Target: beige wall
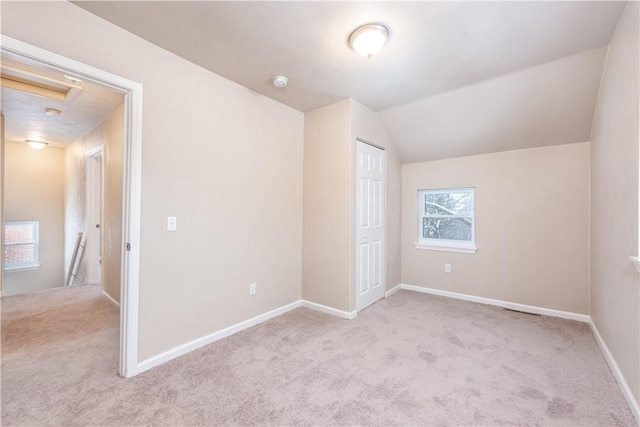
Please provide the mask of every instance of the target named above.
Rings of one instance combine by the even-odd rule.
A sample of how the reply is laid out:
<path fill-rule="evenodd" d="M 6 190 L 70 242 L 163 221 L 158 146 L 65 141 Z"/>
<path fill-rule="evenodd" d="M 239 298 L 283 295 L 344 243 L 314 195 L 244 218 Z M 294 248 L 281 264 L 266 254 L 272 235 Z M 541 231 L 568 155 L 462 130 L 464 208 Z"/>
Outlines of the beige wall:
<path fill-rule="evenodd" d="M 4 295 L 12 295 L 63 286 L 64 282 L 63 256 L 64 228 L 64 150 L 50 147 L 40 150 L 34 150 L 25 143 L 7 142 L 5 146 L 5 183 L 4 187 L 5 221 L 39 221 L 39 268 L 32 270 L 4 272 Z"/>
<path fill-rule="evenodd" d="M 385 148 L 386 164 L 386 225 L 385 236 L 386 242 L 385 252 L 386 261 L 385 266 L 386 272 L 385 283 L 387 291 L 401 282 L 400 259 L 400 246 L 401 166 L 396 150 L 389 138 L 378 114 L 351 98 L 350 107 L 351 117 L 352 165 L 355 165 L 356 153 L 356 138 L 361 138 L 378 146 Z M 356 251 L 355 244 L 351 244 L 351 264 L 350 309 L 354 310 L 356 306 L 355 297 L 355 276 L 356 272 L 355 263 Z M 352 239 L 355 239 L 355 207 L 356 169 L 352 166 L 352 185 L 351 210 L 352 214 L 350 222 L 352 229 L 351 233 Z"/>
<path fill-rule="evenodd" d="M 4 125 L 4 116 L 0 111 L 0 242 L 4 242 L 4 169 L 4 152 L 5 148 Z M 4 274 L 0 270 L 0 297 L 4 295 L 3 284 L 3 278 Z M 4 262 L 4 250 L 0 254 L 0 267 L 1 269 Z"/>
<path fill-rule="evenodd" d="M 639 73 L 639 4 L 631 1 L 623 15 L 610 45 L 592 130 L 591 151 L 591 315 L 594 322 L 622 372 L 637 402 L 640 398 L 640 279 L 629 258 L 638 254 L 638 197 L 639 89 L 638 79 Z"/>
<path fill-rule="evenodd" d="M 588 315 L 588 142 L 556 146 L 512 151 L 406 165 L 402 166 L 402 281 L 408 284 Z M 476 243 L 479 251 L 475 254 L 455 253 L 416 249 L 413 244 L 417 241 L 417 191 L 422 189 L 455 188 L 458 187 L 476 187 Z M 451 263 L 452 273 L 444 273 L 444 263 Z"/>
<path fill-rule="evenodd" d="M 120 301 L 120 276 L 122 241 L 122 172 L 124 133 L 124 107 L 120 106 L 115 110 L 97 126 L 65 149 L 65 272 L 70 264 L 78 232 L 87 233 L 86 214 L 88 210 L 86 188 L 86 169 L 87 153 L 96 147 L 103 146 L 103 159 L 105 166 L 103 188 L 103 223 L 101 228 L 103 233 L 102 264 L 102 290 L 116 301 Z M 81 260 L 74 284 L 84 283 L 86 275 L 88 258 L 84 256 Z"/>
<path fill-rule="evenodd" d="M 386 287 L 390 288 L 400 283 L 400 241 L 399 237 L 400 203 L 400 165 L 397 154 L 380 121 L 379 115 L 351 98 L 305 113 L 304 156 L 304 198 L 303 219 L 304 227 L 302 296 L 306 300 L 346 311 L 355 310 L 355 217 L 355 171 L 356 139 L 358 137 L 385 148 L 387 165 L 386 186 L 387 199 L 386 222 Z"/>
<path fill-rule="evenodd" d="M 139 359 L 143 360 L 188 342 L 299 299 L 301 275 L 303 114 L 220 77 L 139 38 L 67 2 L 17 2 L 2 4 L 2 33 L 143 84 L 142 198 L 140 286 Z M 178 216 L 178 232 L 166 232 L 167 216 Z M 257 295 L 249 297 L 248 286 L 252 282 L 257 282 Z"/>
<path fill-rule="evenodd" d="M 305 113 L 304 120 L 304 186 L 303 221 L 304 225 L 302 299 L 346 311 L 350 309 L 350 217 L 351 195 L 350 180 L 351 166 L 350 99 L 343 101 Z"/>

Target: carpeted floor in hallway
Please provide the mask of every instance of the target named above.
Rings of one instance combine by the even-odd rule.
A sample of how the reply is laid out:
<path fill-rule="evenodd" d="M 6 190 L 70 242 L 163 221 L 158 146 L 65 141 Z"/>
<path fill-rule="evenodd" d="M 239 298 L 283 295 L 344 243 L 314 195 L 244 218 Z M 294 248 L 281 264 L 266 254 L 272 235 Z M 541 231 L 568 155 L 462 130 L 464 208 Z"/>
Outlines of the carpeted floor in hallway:
<path fill-rule="evenodd" d="M 2 298 L 1 425 L 412 425 L 514 425 L 635 426 L 634 419 L 586 323 L 509 312 L 499 308 L 401 290 L 364 311 L 351 321 L 301 308 L 193 352 L 128 380 L 117 377 L 118 311 L 101 298 L 99 287 L 87 285 Z"/>

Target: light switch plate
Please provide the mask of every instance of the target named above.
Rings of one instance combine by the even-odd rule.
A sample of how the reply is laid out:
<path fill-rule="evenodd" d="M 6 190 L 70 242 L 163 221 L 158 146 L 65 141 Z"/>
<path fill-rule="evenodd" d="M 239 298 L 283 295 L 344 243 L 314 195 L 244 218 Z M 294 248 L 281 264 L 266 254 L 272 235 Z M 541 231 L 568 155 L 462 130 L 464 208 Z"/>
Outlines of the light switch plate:
<path fill-rule="evenodd" d="M 177 231 L 177 217 L 168 217 L 167 220 L 167 231 Z"/>

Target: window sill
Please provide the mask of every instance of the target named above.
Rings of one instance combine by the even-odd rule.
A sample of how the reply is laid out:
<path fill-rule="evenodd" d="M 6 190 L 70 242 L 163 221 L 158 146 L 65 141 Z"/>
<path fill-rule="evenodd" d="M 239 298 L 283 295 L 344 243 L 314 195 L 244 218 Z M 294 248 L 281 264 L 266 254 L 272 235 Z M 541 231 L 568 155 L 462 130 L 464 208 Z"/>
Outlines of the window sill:
<path fill-rule="evenodd" d="M 477 247 L 461 247 L 443 246 L 427 245 L 418 243 L 414 243 L 414 245 L 417 249 L 439 251 L 450 252 L 465 253 L 474 254 L 478 251 Z"/>
<path fill-rule="evenodd" d="M 637 272 L 640 273 L 640 257 L 636 257 L 632 256 L 630 258 L 634 265 Z"/>
<path fill-rule="evenodd" d="M 5 273 L 16 272 L 21 272 L 25 271 L 36 270 L 40 268 L 40 267 L 39 263 L 38 265 L 32 265 L 23 267 L 9 268 L 4 267 L 4 271 Z"/>

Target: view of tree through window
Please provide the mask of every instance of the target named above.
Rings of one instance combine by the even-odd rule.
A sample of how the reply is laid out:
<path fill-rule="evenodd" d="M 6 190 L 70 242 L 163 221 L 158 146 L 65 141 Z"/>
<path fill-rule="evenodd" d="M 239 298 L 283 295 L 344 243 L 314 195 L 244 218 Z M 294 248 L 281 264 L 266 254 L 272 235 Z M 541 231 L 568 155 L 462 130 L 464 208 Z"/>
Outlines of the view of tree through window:
<path fill-rule="evenodd" d="M 423 238 L 459 240 L 472 240 L 472 234 L 471 226 L 472 222 L 472 198 L 470 192 L 450 193 L 426 193 L 424 203 L 425 216 L 423 219 Z"/>
<path fill-rule="evenodd" d="M 423 190 L 419 192 L 421 223 L 421 240 L 425 239 L 448 240 L 466 242 L 472 242 L 474 238 L 473 224 L 474 216 L 474 191 L 471 187 L 467 189 L 443 190 Z"/>

